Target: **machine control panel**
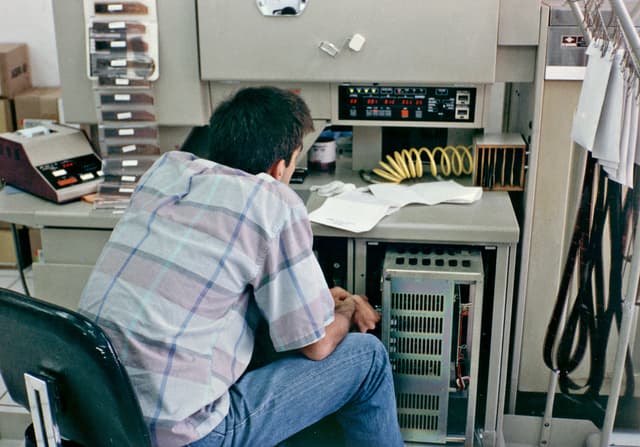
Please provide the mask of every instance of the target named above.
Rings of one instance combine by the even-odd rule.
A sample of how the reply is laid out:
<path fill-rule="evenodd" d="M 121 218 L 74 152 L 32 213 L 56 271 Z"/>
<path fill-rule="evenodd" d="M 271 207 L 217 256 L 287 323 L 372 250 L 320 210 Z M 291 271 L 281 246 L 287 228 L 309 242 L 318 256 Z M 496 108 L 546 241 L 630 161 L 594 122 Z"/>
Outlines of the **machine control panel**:
<path fill-rule="evenodd" d="M 101 166 L 102 162 L 95 154 L 88 154 L 78 157 L 47 163 L 36 167 L 54 189 L 59 189 L 82 183 L 100 179 L 103 175 Z"/>
<path fill-rule="evenodd" d="M 470 123 L 475 120 L 476 87 L 436 87 L 412 86 L 340 85 L 338 92 L 338 108 L 340 120 L 358 120 L 408 122 Z"/>

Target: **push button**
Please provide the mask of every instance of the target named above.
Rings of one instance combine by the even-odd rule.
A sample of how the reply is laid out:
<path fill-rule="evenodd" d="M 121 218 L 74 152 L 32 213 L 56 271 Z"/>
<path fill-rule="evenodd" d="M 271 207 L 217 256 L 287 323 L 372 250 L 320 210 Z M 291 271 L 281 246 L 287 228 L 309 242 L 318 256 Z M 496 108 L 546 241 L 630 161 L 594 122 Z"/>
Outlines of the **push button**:
<path fill-rule="evenodd" d="M 70 177 L 65 179 L 59 180 L 58 179 L 57 183 L 60 187 L 70 185 L 76 183 L 78 181 L 76 177 Z"/>

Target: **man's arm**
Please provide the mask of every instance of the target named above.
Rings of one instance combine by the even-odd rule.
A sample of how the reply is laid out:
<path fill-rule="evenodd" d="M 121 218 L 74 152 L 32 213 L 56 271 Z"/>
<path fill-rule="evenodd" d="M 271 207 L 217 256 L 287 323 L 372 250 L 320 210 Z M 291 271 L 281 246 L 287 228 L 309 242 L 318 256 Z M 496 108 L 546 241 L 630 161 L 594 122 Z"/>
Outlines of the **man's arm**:
<path fill-rule="evenodd" d="M 301 352 L 308 358 L 316 361 L 324 359 L 333 352 L 349 331 L 356 306 L 354 299 L 350 296 L 338 299 L 334 296 L 335 305 L 334 316 L 334 321 L 325 327 L 325 336 L 321 339 L 300 349 Z"/>
<path fill-rule="evenodd" d="M 357 325 L 359 331 L 364 332 L 374 329 L 376 325 L 380 320 L 380 316 L 369 304 L 366 297 L 359 295 L 353 295 L 339 287 L 335 287 L 330 290 L 335 304 L 334 317 L 334 321 L 325 328 L 325 337 L 301 349 L 302 353 L 308 358 L 314 360 L 321 360 L 330 355 L 346 335 L 349 331 L 352 324 Z"/>

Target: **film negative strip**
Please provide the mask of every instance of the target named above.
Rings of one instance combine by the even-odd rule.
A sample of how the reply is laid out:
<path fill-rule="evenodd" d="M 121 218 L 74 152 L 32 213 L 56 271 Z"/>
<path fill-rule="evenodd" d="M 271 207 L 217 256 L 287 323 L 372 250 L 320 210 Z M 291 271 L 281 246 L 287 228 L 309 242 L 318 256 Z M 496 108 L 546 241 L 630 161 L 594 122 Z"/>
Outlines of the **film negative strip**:
<path fill-rule="evenodd" d="M 153 84 L 159 74 L 158 51 L 158 28 L 156 0 L 120 1 L 107 1 L 85 0 L 84 5 L 88 59 L 87 73 L 93 84 L 98 124 L 99 144 L 102 157 L 105 180 L 99 187 L 93 207 L 117 210 L 123 210 L 128 204 L 139 179 L 160 155 L 156 106 Z"/>

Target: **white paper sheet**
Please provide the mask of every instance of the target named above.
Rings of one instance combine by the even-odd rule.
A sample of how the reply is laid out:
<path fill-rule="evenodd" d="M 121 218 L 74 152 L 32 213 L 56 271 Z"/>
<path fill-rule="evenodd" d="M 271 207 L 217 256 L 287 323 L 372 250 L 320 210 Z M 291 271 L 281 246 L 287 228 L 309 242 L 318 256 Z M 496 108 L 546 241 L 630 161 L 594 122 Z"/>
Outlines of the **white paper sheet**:
<path fill-rule="evenodd" d="M 379 203 L 367 203 L 351 200 L 346 200 L 340 196 L 327 198 L 320 207 L 309 214 L 309 218 L 313 222 L 357 233 L 369 231 L 386 215 L 390 207 L 387 205 Z"/>
<path fill-rule="evenodd" d="M 394 184 L 378 184 L 370 185 L 369 188 L 375 197 L 400 207 L 412 203 L 416 203 L 428 205 L 435 205 L 441 203 L 471 203 L 480 199 L 482 195 L 482 187 L 465 187 L 452 180 L 448 181 L 442 181 L 421 183 L 409 186 Z"/>
<path fill-rule="evenodd" d="M 481 198 L 483 188 L 477 187 L 464 187 L 453 181 L 444 181 L 415 184 L 411 186 L 392 184 L 376 184 L 368 186 L 371 193 L 360 190 L 346 192 L 337 196 L 328 198 L 320 207 L 309 214 L 309 218 L 313 222 L 357 233 L 371 230 L 382 218 L 397 211 L 403 206 L 413 203 L 432 205 L 444 202 L 455 203 L 471 203 Z"/>

